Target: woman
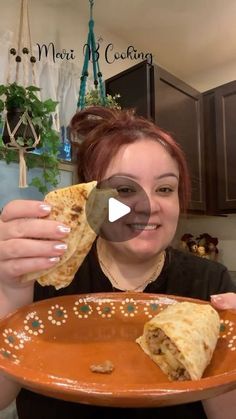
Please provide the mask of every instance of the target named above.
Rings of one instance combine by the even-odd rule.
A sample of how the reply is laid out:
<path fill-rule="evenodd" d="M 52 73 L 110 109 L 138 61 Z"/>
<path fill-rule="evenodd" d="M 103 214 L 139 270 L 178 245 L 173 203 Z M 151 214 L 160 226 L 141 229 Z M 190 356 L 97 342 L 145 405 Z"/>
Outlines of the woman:
<path fill-rule="evenodd" d="M 212 301 L 218 308 L 236 307 L 235 288 L 225 267 L 216 263 L 174 250 L 169 247 L 176 230 L 180 210 L 186 209 L 189 192 L 189 184 L 186 164 L 181 150 L 170 136 L 158 128 L 151 122 L 135 116 L 132 112 L 111 110 L 103 108 L 90 108 L 75 115 L 72 120 L 71 128 L 74 135 L 82 135 L 85 139 L 80 148 L 78 155 L 78 170 L 81 181 L 109 179 L 120 194 L 128 199 L 140 187 L 146 194 L 147 200 L 138 201 L 134 209 L 136 219 L 123 223 L 124 241 L 108 241 L 100 236 L 94 244 L 70 286 L 58 291 L 51 287 L 42 287 L 37 283 L 21 283 L 20 279 L 23 274 L 52 266 L 64 252 L 62 239 L 69 232 L 67 227 L 57 222 L 42 219 L 50 212 L 50 207 L 41 202 L 31 201 L 10 202 L 2 211 L 0 226 L 0 283 L 1 317 L 19 307 L 31 302 L 59 295 L 122 290 L 130 290 L 144 292 L 172 294 L 209 300 L 213 294 Z M 205 405 L 206 413 L 201 402 L 158 409 L 120 409 L 106 408 L 69 403 L 38 395 L 23 389 L 19 393 L 20 388 L 2 375 L 0 383 L 0 406 L 4 407 L 18 394 L 17 403 L 19 418 L 27 419 L 58 418 L 91 418 L 96 416 L 104 418 L 166 418 L 172 416 L 176 418 L 220 418 L 216 399 L 207 401 Z M 232 412 L 233 392 L 217 399 L 222 409 L 230 407 L 229 412 Z M 230 413 L 224 411 L 224 417 L 230 418 Z M 127 240 L 130 232 L 133 238 Z"/>

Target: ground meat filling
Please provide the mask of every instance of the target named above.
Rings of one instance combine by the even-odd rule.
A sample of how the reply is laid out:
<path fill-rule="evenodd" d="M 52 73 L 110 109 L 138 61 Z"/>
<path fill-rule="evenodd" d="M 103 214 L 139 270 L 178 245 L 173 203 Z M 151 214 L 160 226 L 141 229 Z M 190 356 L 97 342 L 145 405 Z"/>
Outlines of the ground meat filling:
<path fill-rule="evenodd" d="M 172 380 L 177 380 L 181 381 L 185 380 L 189 380 L 191 379 L 188 372 L 186 370 L 183 365 L 179 360 L 180 356 L 180 352 L 173 342 L 165 334 L 161 329 L 158 328 L 147 332 L 146 337 L 146 341 L 150 351 L 154 355 L 161 355 L 165 356 L 165 360 L 168 364 L 170 368 L 169 369 L 169 378 Z"/>
<path fill-rule="evenodd" d="M 100 364 L 93 364 L 90 366 L 90 370 L 93 372 L 97 373 L 108 374 L 112 373 L 114 369 L 114 366 L 112 362 L 108 360 L 106 360 L 106 361 Z"/>

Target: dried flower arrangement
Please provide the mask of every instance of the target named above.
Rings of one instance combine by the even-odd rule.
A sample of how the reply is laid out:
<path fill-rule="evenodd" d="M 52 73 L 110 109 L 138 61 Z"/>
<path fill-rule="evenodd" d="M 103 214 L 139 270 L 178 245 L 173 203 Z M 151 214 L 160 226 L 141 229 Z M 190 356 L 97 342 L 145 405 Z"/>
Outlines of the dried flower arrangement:
<path fill-rule="evenodd" d="M 180 245 L 181 249 L 188 252 L 192 253 L 197 256 L 212 260 L 217 260 L 218 255 L 219 251 L 217 247 L 218 243 L 218 238 L 210 236 L 208 233 L 204 233 L 195 238 L 194 237 L 193 235 L 189 233 L 185 233 L 181 238 Z"/>

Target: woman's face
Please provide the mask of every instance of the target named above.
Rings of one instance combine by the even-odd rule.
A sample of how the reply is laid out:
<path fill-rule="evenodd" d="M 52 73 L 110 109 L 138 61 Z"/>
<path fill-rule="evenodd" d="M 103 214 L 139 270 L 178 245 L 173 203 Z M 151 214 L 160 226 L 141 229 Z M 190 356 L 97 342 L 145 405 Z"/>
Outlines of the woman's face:
<path fill-rule="evenodd" d="M 179 206 L 178 189 L 179 175 L 178 164 L 170 155 L 163 146 L 151 139 L 146 138 L 121 147 L 116 155 L 111 161 L 104 175 L 104 179 L 108 179 L 114 184 L 120 195 L 120 200 L 129 206 L 129 194 L 131 199 L 134 194 L 133 189 L 126 186 L 133 183 L 140 185 L 145 192 L 149 202 L 149 206 L 142 198 L 137 201 L 136 205 L 132 206 L 132 212 L 133 222 L 130 222 L 129 215 L 120 218 L 120 227 L 124 232 L 124 241 L 116 242 L 108 242 L 120 255 L 127 256 L 131 259 L 140 259 L 151 258 L 167 247 L 173 239 L 176 230 L 179 214 Z M 130 240 L 126 240 L 128 231 L 135 234 Z"/>

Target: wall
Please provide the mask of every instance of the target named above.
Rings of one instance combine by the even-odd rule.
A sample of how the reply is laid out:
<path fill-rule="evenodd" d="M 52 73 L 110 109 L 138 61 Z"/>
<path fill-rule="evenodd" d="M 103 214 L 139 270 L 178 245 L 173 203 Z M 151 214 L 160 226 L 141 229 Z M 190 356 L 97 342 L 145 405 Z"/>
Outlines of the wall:
<path fill-rule="evenodd" d="M 32 44 L 35 45 L 36 43 L 48 45 L 50 42 L 54 42 L 56 51 L 60 52 L 64 48 L 68 53 L 73 50 L 74 59 L 70 59 L 66 62 L 72 62 L 78 67 L 79 75 L 83 64 L 83 45 L 87 42 L 89 13 L 89 2 L 84 0 L 77 3 L 69 2 L 54 0 L 47 1 L 29 0 L 29 6 Z M 135 63 L 128 60 L 119 60 L 112 64 L 107 63 L 104 57 L 104 51 L 108 43 L 112 42 L 117 50 L 121 51 L 127 47 L 127 43 L 120 37 L 115 36 L 97 25 L 96 20 L 96 7 L 94 13 L 95 26 L 94 31 L 96 39 L 103 38 L 100 42 L 100 64 L 104 79 L 116 74 L 134 64 Z M 7 0 L 3 6 L 1 3 L 1 21 L 0 34 L 7 30 L 14 32 L 13 39 L 17 45 L 19 20 L 20 0 Z M 66 60 L 57 59 L 55 64 Z M 92 65 L 89 70 L 92 74 Z"/>
<path fill-rule="evenodd" d="M 188 78 L 185 81 L 199 91 L 204 92 L 211 89 L 224 84 L 236 80 L 236 61 L 233 60 L 228 63 L 223 64 L 202 73 L 193 74 Z"/>
<path fill-rule="evenodd" d="M 8 202 L 14 199 L 29 199 L 42 200 L 43 196 L 35 187 L 21 188 L 18 187 L 18 170 L 19 172 L 18 164 L 14 163 L 7 165 L 4 161 L 0 161 L 0 209 Z M 73 183 L 73 179 L 75 175 L 70 165 L 63 165 L 60 171 L 59 182 L 58 187 L 65 187 Z M 28 175 L 27 176 L 29 185 L 32 178 L 36 176 L 40 176 L 41 170 L 40 168 L 35 168 L 28 171 Z"/>

